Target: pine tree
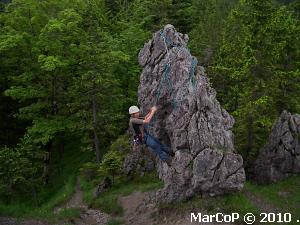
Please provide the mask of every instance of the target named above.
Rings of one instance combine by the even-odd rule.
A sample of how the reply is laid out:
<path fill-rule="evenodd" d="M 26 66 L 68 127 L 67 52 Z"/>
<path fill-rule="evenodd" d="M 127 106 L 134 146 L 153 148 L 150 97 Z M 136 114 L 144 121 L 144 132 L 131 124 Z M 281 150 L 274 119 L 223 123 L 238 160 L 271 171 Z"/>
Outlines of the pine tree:
<path fill-rule="evenodd" d="M 271 1 L 241 0 L 238 7 L 232 11 L 223 34 L 221 48 L 218 55 L 214 69 L 216 74 L 212 79 L 214 84 L 218 91 L 219 98 L 227 110 L 235 117 L 236 121 L 234 130 L 237 148 L 239 149 L 248 163 L 255 157 L 258 150 L 265 143 L 268 134 L 274 121 L 284 108 L 292 112 L 299 112 L 299 69 L 299 35 L 299 25 L 289 10 L 284 6 L 274 6 Z"/>

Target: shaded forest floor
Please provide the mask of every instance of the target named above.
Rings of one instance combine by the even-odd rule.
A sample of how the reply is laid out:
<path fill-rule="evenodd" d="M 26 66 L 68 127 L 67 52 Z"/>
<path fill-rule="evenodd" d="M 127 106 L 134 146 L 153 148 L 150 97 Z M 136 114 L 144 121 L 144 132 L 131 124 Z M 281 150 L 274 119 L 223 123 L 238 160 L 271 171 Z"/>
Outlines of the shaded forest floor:
<path fill-rule="evenodd" d="M 297 215 L 300 215 L 300 175 L 292 176 L 285 180 L 275 184 L 259 186 L 248 181 L 243 190 L 239 193 L 232 194 L 210 198 L 203 198 L 200 196 L 196 196 L 189 201 L 170 204 L 153 205 L 145 204 L 147 195 L 149 191 L 162 187 L 162 182 L 158 180 L 154 174 L 147 174 L 143 177 L 140 177 L 130 181 L 123 178 L 116 181 L 113 187 L 95 199 L 92 198 L 92 193 L 95 185 L 82 179 L 76 183 L 74 195 L 71 198 L 59 206 L 54 208 L 54 214 L 59 214 L 61 219 L 54 222 L 29 219 L 17 223 L 17 220 L 5 217 L 0 217 L 0 225 L 12 225 L 19 224 L 23 225 L 36 224 L 38 225 L 61 224 L 91 225 L 95 224 L 102 225 L 113 225 L 124 224 L 137 225 L 141 224 L 152 225 L 167 225 L 203 224 L 198 222 L 190 223 L 190 213 L 214 214 L 218 212 L 227 213 L 237 212 L 241 217 L 248 212 L 250 212 L 259 217 L 259 213 L 264 212 L 283 213 L 288 212 L 292 214 L 292 224 L 296 224 Z M 232 224 L 230 223 L 205 223 L 208 224 Z M 241 219 L 236 224 L 243 224 Z"/>
<path fill-rule="evenodd" d="M 300 213 L 300 175 L 295 175 L 291 176 L 285 180 L 272 185 L 256 185 L 248 180 L 243 190 L 239 193 L 230 194 L 211 198 L 204 198 L 197 196 L 186 202 L 180 202 L 172 204 L 167 204 L 153 205 L 145 204 L 148 192 L 158 189 L 163 187 L 163 182 L 159 180 L 156 173 L 147 173 L 141 177 L 136 176 L 133 180 L 121 176 L 116 178 L 112 187 L 108 190 L 101 194 L 98 198 L 94 198 L 94 190 L 101 181 L 102 177 L 89 180 L 78 174 L 78 170 L 83 162 L 90 162 L 93 156 L 92 154 L 82 152 L 73 150 L 77 148 L 76 143 L 68 142 L 62 159 L 57 152 L 53 156 L 53 173 L 52 182 L 42 192 L 37 200 L 21 198 L 8 205 L 0 201 L 0 225 L 48 225 L 52 224 L 67 225 L 73 224 L 82 225 L 90 225 L 94 224 L 103 225 L 134 224 L 138 225 L 143 224 L 148 225 L 176 224 L 181 225 L 186 224 L 190 224 L 190 212 L 208 214 L 214 214 L 218 212 L 229 213 L 235 212 L 240 214 L 240 218 L 248 212 L 254 213 L 257 217 L 262 212 L 282 213 L 287 212 L 292 213 L 293 222 L 289 224 L 296 224 L 296 218 Z M 237 224 L 243 224 L 240 220 Z"/>

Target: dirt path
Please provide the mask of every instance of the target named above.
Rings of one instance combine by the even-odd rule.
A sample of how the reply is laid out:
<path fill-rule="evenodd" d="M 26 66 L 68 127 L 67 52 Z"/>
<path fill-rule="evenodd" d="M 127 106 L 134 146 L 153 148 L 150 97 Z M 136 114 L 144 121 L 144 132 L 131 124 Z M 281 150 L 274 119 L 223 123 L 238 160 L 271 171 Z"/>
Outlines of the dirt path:
<path fill-rule="evenodd" d="M 80 208 L 85 209 L 87 208 L 85 204 L 83 202 L 83 193 L 80 188 L 79 180 L 77 180 L 74 193 L 70 200 L 63 204 L 55 208 L 54 209 L 54 213 L 59 213 L 62 209 L 71 208 Z"/>
<path fill-rule="evenodd" d="M 124 224 L 129 225 L 190 225 L 194 224 L 201 225 L 217 225 L 221 224 L 232 225 L 232 223 L 209 223 L 201 222 L 197 221 L 191 222 L 190 212 L 179 213 L 175 210 L 176 211 L 171 211 L 163 215 L 157 216 L 158 210 L 157 206 L 153 203 L 149 202 L 149 197 L 147 192 L 143 193 L 144 192 L 136 192 L 126 196 L 120 197 L 119 201 L 122 206 L 124 210 L 124 214 L 123 218 Z M 198 212 L 204 214 L 210 214 L 201 209 L 195 209 L 193 212 L 197 215 Z"/>
<path fill-rule="evenodd" d="M 61 210 L 71 208 L 80 208 L 82 211 L 79 218 L 72 219 L 72 224 L 77 225 L 104 225 L 109 221 L 110 217 L 108 214 L 104 213 L 99 210 L 95 209 L 90 209 L 83 201 L 83 193 L 81 189 L 80 188 L 79 177 L 76 184 L 75 191 L 75 192 L 71 199 L 64 204 L 54 209 L 54 213 L 59 213 Z"/>
<path fill-rule="evenodd" d="M 245 192 L 244 192 L 246 196 L 252 204 L 262 212 L 269 213 L 282 213 L 283 211 L 283 210 L 273 205 L 265 200 L 259 196 L 253 193 L 248 190 L 245 189 Z"/>
<path fill-rule="evenodd" d="M 150 202 L 150 192 L 143 192 L 137 191 L 127 196 L 123 196 L 118 199 L 120 204 L 124 210 L 124 216 L 115 219 L 120 219 L 126 225 L 184 225 L 199 224 L 203 225 L 208 223 L 201 222 L 196 221 L 192 223 L 190 211 L 181 212 L 175 211 L 168 211 L 158 216 L 158 209 L 154 202 Z M 105 225 L 111 218 L 111 216 L 96 209 L 89 209 L 87 205 L 83 201 L 83 193 L 80 188 L 79 180 L 78 180 L 75 188 L 75 192 L 71 199 L 62 205 L 54 209 L 54 213 L 59 213 L 61 210 L 71 208 L 80 208 L 82 211 L 79 217 L 68 221 L 69 224 L 80 225 Z M 282 212 L 282 210 L 269 203 L 258 195 L 256 195 L 248 190 L 245 190 L 245 194 L 252 204 L 262 212 L 271 212 L 275 213 Z M 0 225 L 51 225 L 50 223 L 40 220 L 31 220 L 27 219 L 19 220 L 13 218 L 3 217 L 0 216 Z M 201 209 L 193 209 L 194 214 L 201 213 L 207 215 L 208 213 Z M 231 224 L 229 223 L 209 223 L 211 225 L 224 224 Z M 58 223 L 62 225 L 66 223 Z"/>
<path fill-rule="evenodd" d="M 47 222 L 42 220 L 30 219 L 19 219 L 1 216 L 0 217 L 0 225 L 51 225 L 51 224 Z"/>
<path fill-rule="evenodd" d="M 127 196 L 123 196 L 119 198 L 119 201 L 124 210 L 124 214 L 123 218 L 124 224 L 129 225 L 152 225 L 154 222 L 154 214 L 157 210 L 155 204 L 151 203 L 147 200 L 149 200 L 148 192 L 142 192 L 138 191 L 131 194 Z"/>
<path fill-rule="evenodd" d="M 54 208 L 54 214 L 58 214 L 61 210 L 71 208 L 80 208 L 82 211 L 79 218 L 72 219 L 71 221 L 60 221 L 54 225 L 72 224 L 75 225 L 105 225 L 109 221 L 110 217 L 109 215 L 98 210 L 94 209 L 89 209 L 87 205 L 83 201 L 83 193 L 80 188 L 79 180 L 78 178 L 76 185 L 74 194 L 70 200 L 63 204 L 58 207 Z M 19 219 L 2 216 L 0 216 L 0 225 L 53 225 L 46 221 L 34 219 Z"/>
<path fill-rule="evenodd" d="M 218 222 L 217 223 L 216 218 L 212 218 L 212 222 L 203 221 L 199 221 L 200 216 L 197 214 L 200 213 L 202 218 L 206 218 L 204 217 L 210 215 L 215 216 L 217 212 L 213 213 L 209 212 L 202 208 L 196 208 L 194 209 L 189 209 L 184 211 L 180 211 L 180 213 L 178 210 L 165 212 L 162 216 L 161 214 L 158 221 L 157 219 L 155 225 L 207 225 L 236 225 L 235 223 L 227 222 Z M 191 220 L 191 213 L 195 213 L 194 214 L 196 218 L 193 217 L 193 220 Z M 218 210 L 218 213 L 223 213 L 223 215 L 228 214 L 220 210 Z M 222 219 L 222 217 L 219 218 Z"/>

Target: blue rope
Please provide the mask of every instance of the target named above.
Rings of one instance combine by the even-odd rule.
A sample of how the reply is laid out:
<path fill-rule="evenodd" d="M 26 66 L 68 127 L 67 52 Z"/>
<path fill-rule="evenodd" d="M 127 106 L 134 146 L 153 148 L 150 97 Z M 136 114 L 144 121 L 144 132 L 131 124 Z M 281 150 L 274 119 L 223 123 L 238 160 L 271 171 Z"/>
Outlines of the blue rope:
<path fill-rule="evenodd" d="M 174 47 L 181 47 L 180 44 L 176 44 L 172 41 L 171 40 L 168 36 L 167 37 L 163 30 L 160 30 L 160 35 L 165 41 L 167 45 L 167 46 Z"/>
<path fill-rule="evenodd" d="M 198 62 L 197 58 L 193 56 L 192 58 L 191 67 L 190 73 L 189 75 L 189 79 L 192 84 L 193 88 L 193 90 L 194 90 L 196 83 L 195 77 L 194 73 L 195 75 L 195 70 L 198 63 Z"/>

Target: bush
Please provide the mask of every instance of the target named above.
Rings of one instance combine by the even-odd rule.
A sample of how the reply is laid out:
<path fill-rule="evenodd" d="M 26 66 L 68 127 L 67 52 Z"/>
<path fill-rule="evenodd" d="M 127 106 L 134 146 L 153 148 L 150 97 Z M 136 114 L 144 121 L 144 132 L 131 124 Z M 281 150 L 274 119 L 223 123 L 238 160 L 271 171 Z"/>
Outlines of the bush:
<path fill-rule="evenodd" d="M 43 164 L 42 162 L 43 152 L 38 150 L 39 149 L 32 145 L 26 145 L 26 143 L 20 143 L 14 148 L 4 147 L 0 149 L 0 197 L 6 200 L 7 203 L 11 201 L 13 197 L 15 197 L 18 195 L 25 196 L 23 195 L 35 196 L 38 190 L 40 190 L 42 186 L 42 178 L 40 175 L 42 172 Z"/>
<path fill-rule="evenodd" d="M 97 177 L 98 173 L 99 165 L 96 163 L 89 162 L 84 164 L 83 164 L 81 168 L 79 170 L 82 177 L 88 181 L 90 181 Z"/>
<path fill-rule="evenodd" d="M 109 193 L 105 195 L 102 195 L 100 198 L 96 199 L 92 205 L 92 207 L 96 208 L 100 208 L 103 212 L 115 215 L 123 215 L 123 209 L 118 200 L 119 195 L 115 194 Z"/>
<path fill-rule="evenodd" d="M 120 135 L 114 142 L 113 141 L 110 147 L 110 150 L 117 151 L 125 153 L 128 153 L 130 150 L 130 145 L 129 136 L 126 134 L 122 134 L 124 135 Z"/>
<path fill-rule="evenodd" d="M 105 154 L 101 163 L 98 171 L 103 175 L 106 176 L 112 176 L 112 179 L 114 183 L 114 177 L 121 171 L 123 163 L 124 158 L 124 154 L 120 152 L 113 150 L 111 150 Z"/>

